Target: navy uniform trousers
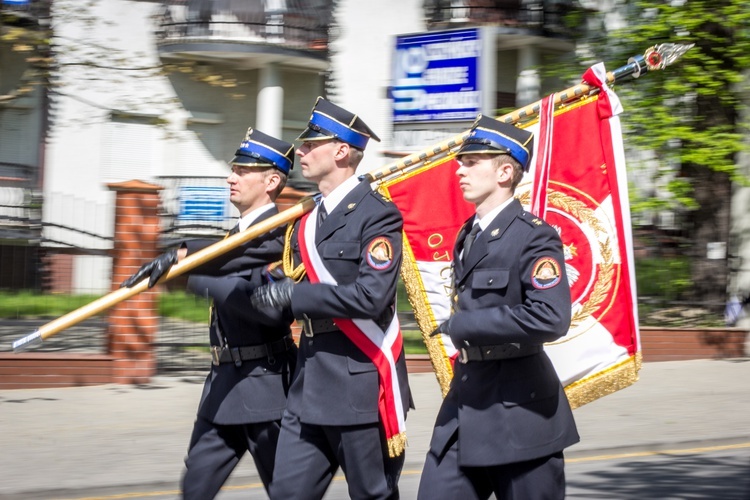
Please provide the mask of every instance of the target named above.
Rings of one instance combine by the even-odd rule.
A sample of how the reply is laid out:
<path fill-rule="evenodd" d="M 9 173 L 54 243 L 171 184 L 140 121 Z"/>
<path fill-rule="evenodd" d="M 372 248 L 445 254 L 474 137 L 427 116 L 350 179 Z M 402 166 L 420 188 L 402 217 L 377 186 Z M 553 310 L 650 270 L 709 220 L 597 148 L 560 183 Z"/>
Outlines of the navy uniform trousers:
<path fill-rule="evenodd" d="M 254 311 L 249 305 L 249 297 L 253 289 L 264 282 L 263 266 L 282 257 L 284 228 L 278 228 L 193 270 L 188 281 L 188 288 L 195 293 L 213 299 L 213 310 L 209 335 L 211 345 L 232 347 L 274 345 L 271 354 L 258 358 L 213 364 L 205 382 L 185 462 L 186 468 L 182 481 L 183 497 L 187 499 L 204 500 L 214 498 L 241 458 L 248 452 L 253 458 L 263 484 L 267 489 L 273 476 L 276 447 L 281 420 L 296 359 L 296 348 L 291 341 L 290 321 L 274 313 Z M 193 240 L 185 243 L 190 254 L 213 242 Z M 275 208 L 260 215 L 256 223 L 279 212 Z"/>
<path fill-rule="evenodd" d="M 301 335 L 299 358 L 279 439 L 274 481 L 270 489 L 271 499 L 318 499 L 322 497 L 339 466 L 345 474 L 351 498 L 398 498 L 398 480 L 405 456 L 389 458 L 378 412 L 378 374 L 374 364 L 339 330 L 334 328 L 313 330 L 313 336 Z M 329 214 L 316 233 L 316 248 L 338 285 L 314 284 L 304 281 L 295 286 L 292 296 L 292 312 L 296 318 L 310 317 L 314 322 L 336 318 L 371 318 L 384 328 L 395 313 L 395 295 L 400 266 L 402 242 L 402 216 L 391 203 L 372 191 L 368 183 L 363 182 L 353 189 Z M 397 361 L 398 381 L 405 412 L 411 402 L 403 350 Z M 299 263 L 298 226 L 292 238 L 293 251 Z"/>
<path fill-rule="evenodd" d="M 456 361 L 453 380 L 437 417 L 419 488 L 419 499 L 485 499 L 494 493 L 498 499 L 532 500 L 565 498 L 563 449 L 579 440 L 571 409 L 558 377 L 542 345 L 566 335 L 571 317 L 570 290 L 565 273 L 563 249 L 558 233 L 543 221 L 524 211 L 517 200 L 512 200 L 476 238 L 468 255 L 458 259 L 473 218 L 465 224 L 458 236 L 454 250 L 455 310 L 448 328 L 452 342 L 458 348 L 498 346 L 506 348 L 513 343 L 524 349 L 524 355 L 505 359 Z"/>

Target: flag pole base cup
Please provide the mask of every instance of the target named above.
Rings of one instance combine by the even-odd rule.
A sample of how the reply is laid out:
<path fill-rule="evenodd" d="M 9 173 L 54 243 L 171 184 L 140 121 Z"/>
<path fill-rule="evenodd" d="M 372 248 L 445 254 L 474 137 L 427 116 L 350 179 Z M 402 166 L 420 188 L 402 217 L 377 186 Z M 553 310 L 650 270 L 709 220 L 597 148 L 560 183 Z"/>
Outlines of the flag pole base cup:
<path fill-rule="evenodd" d="M 22 352 L 27 350 L 31 348 L 42 344 L 43 340 L 41 336 L 41 332 L 38 330 L 14 342 L 13 341 L 12 346 L 14 352 Z"/>

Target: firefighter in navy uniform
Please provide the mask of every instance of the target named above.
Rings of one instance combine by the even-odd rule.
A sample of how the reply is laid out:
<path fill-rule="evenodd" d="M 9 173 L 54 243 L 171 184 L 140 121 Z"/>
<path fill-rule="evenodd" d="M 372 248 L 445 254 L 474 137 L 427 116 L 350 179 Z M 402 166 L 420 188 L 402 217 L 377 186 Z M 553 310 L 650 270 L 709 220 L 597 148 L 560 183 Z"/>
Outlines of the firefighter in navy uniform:
<path fill-rule="evenodd" d="M 396 290 L 402 254 L 402 216 L 397 208 L 354 174 L 369 139 L 380 140 L 359 117 L 319 97 L 297 151 L 303 177 L 316 182 L 321 194 L 318 205 L 308 216 L 295 223 L 288 237 L 283 269 L 287 277 L 255 291 L 251 303 L 259 309 L 273 308 L 286 310 L 303 324 L 298 362 L 285 413 L 277 452 L 275 481 L 270 490 L 271 499 L 321 499 L 339 466 L 345 474 L 351 498 L 398 498 L 398 480 L 404 459 L 403 419 L 411 403 L 405 360 L 395 307 Z M 384 349 L 379 357 L 358 342 L 359 335 L 368 335 Z M 393 398 L 391 407 L 379 403 L 380 393 Z"/>
<path fill-rule="evenodd" d="M 267 490 L 273 475 L 275 454 L 281 419 L 296 359 L 297 349 L 291 336 L 290 320 L 277 313 L 263 314 L 248 307 L 248 298 L 254 289 L 266 282 L 264 272 L 267 264 L 281 259 L 285 227 L 273 230 L 190 271 L 187 288 L 199 295 L 210 297 L 213 303 L 209 333 L 213 365 L 206 379 L 189 447 L 182 483 L 183 498 L 201 500 L 214 498 L 245 452 L 249 452 L 254 460 L 260 477 Z M 294 163 L 294 146 L 250 128 L 231 163 L 232 172 L 227 179 L 230 189 L 230 200 L 240 212 L 240 219 L 230 235 L 279 213 L 274 202 L 286 183 L 287 176 Z M 131 286 L 149 275 L 151 287 L 178 260 L 216 242 L 212 240 L 189 240 L 144 266 L 122 285 Z"/>
<path fill-rule="evenodd" d="M 458 153 L 459 165 L 457 173 L 464 199 L 476 206 L 476 213 L 461 228 L 454 247 L 454 312 L 435 332 L 449 335 L 459 354 L 450 388 L 438 413 L 419 488 L 419 499 L 486 499 L 493 493 L 499 499 L 563 499 L 565 494 L 563 449 L 579 441 L 571 409 L 558 377 L 542 346 L 567 334 L 571 318 L 570 290 L 565 272 L 562 241 L 554 228 L 524 210 L 513 194 L 531 160 L 533 134 L 511 125 L 480 115 Z"/>

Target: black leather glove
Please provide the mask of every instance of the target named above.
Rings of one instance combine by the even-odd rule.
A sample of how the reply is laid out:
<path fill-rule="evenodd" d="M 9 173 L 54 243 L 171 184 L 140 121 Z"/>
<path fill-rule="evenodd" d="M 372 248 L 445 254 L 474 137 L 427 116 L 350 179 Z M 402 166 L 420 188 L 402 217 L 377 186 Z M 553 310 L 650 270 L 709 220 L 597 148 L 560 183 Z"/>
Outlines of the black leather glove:
<path fill-rule="evenodd" d="M 441 333 L 450 336 L 450 325 L 453 318 L 452 315 L 450 318 L 442 323 L 434 330 L 430 333 L 430 337 L 433 337 Z"/>
<path fill-rule="evenodd" d="M 131 287 L 149 275 L 149 280 L 148 287 L 151 288 L 158 282 L 161 277 L 165 275 L 174 264 L 178 262 L 177 249 L 172 249 L 160 255 L 152 261 L 143 265 L 135 274 L 123 281 L 120 287 Z"/>
<path fill-rule="evenodd" d="M 280 310 L 291 309 L 291 298 L 295 282 L 290 278 L 283 278 L 283 279 L 258 287 L 254 290 L 250 298 L 252 306 L 257 309 L 271 308 Z"/>

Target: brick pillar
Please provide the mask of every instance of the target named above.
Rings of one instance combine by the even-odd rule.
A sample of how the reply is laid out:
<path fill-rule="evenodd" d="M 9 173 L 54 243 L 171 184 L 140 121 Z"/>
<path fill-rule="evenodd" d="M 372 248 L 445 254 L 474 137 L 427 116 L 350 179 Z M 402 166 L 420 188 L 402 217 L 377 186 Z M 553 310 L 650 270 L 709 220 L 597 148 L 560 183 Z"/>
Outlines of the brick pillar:
<path fill-rule="evenodd" d="M 158 215 L 160 186 L 137 180 L 108 184 L 108 188 L 116 193 L 114 246 L 113 255 L 112 290 L 116 290 L 122 281 L 137 271 L 142 264 L 155 258 L 158 254 L 159 219 Z M 108 354 L 114 358 L 113 377 L 115 383 L 128 384 L 147 383 L 156 372 L 156 358 L 153 345 L 159 326 L 157 304 L 158 292 L 148 290 L 118 304 L 110 309 L 108 316 Z"/>
<path fill-rule="evenodd" d="M 46 270 L 46 281 L 44 287 L 45 292 L 52 293 L 56 293 L 71 294 L 73 288 L 72 283 L 74 260 L 74 256 L 70 254 L 55 253 L 49 252 L 43 258 L 43 265 Z"/>

